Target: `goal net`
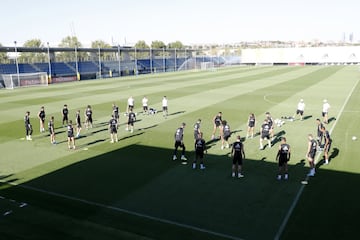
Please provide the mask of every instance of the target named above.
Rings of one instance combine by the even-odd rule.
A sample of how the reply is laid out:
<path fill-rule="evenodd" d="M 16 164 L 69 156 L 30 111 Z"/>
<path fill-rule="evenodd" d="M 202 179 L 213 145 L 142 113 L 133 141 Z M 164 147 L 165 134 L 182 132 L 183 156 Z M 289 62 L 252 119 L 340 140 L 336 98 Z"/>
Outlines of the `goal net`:
<path fill-rule="evenodd" d="M 201 70 L 215 71 L 213 70 L 215 70 L 214 66 L 214 62 L 201 62 Z"/>
<path fill-rule="evenodd" d="M 12 89 L 20 87 L 35 86 L 39 86 L 39 85 L 43 86 L 47 86 L 48 84 L 48 80 L 47 73 L 45 72 L 39 72 L 35 73 L 29 73 L 9 74 L 3 74 L 1 75 L 4 85 L 6 89 Z"/>

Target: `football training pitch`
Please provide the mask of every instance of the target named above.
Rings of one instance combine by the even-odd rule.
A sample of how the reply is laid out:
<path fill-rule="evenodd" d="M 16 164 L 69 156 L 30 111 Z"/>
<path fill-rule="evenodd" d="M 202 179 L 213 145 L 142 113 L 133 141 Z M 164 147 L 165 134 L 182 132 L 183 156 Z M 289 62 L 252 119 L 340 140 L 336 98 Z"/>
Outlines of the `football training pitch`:
<path fill-rule="evenodd" d="M 360 117 L 360 77 L 359 66 L 311 66 L 301 67 L 276 66 L 272 67 L 236 67 L 222 68 L 215 71 L 191 71 L 76 82 L 37 87 L 0 91 L 0 181 L 0 239 L 225 239 L 357 239 L 360 209 L 360 181 L 359 140 L 352 140 L 352 136 L 360 137 L 359 127 Z M 231 143 L 237 135 L 246 136 L 248 115 L 253 111 L 257 120 L 256 131 L 258 132 L 268 110 L 274 119 L 293 115 L 300 99 L 304 99 L 306 106 L 303 120 L 287 121 L 280 127 L 276 126 L 274 145 L 259 151 L 259 135 L 244 141 L 246 157 L 243 168 L 244 179 L 231 178 L 232 160 L 229 156 L 230 149 L 220 149 L 221 141 L 210 141 L 213 125 L 212 119 L 220 110 L 232 129 Z M 321 117 L 322 103 L 325 98 L 330 103 L 329 124 L 325 125 L 333 140 L 329 165 L 323 165 L 323 152 L 316 154 L 317 170 L 316 175 L 308 179 L 308 184 L 302 184 L 309 170 L 306 157 L 308 133 L 316 136 L 316 119 Z M 86 105 L 91 105 L 93 110 L 94 127 L 88 130 L 83 127 L 80 138 L 76 139 L 76 149 L 68 150 L 66 127 L 62 127 L 61 111 L 64 104 L 69 105 L 70 119 L 75 120 L 76 110 L 80 110 L 82 119 Z M 206 170 L 192 169 L 191 164 L 194 158 L 193 126 L 198 118 L 202 119 L 201 128 L 209 150 L 205 157 Z M 292 152 L 289 164 L 289 180 L 276 180 L 278 166 L 275 159 L 282 135 L 286 137 Z M 175 131 L 182 122 L 186 123 L 184 141 L 189 164 L 183 165 L 180 160 L 172 160 Z M 56 145 L 51 144 L 48 132 L 40 133 L 37 114 L 42 105 L 46 109 L 46 127 L 50 116 L 55 116 Z M 120 107 L 119 143 L 110 143 L 108 124 L 112 111 L 112 102 Z M 135 110 L 138 114 L 133 134 L 125 130 L 127 120 L 124 114 L 129 96 L 135 97 Z M 25 140 L 24 115 L 29 110 L 34 131 L 32 141 Z M 149 100 L 149 106 L 158 110 L 157 115 L 142 115 L 141 100 L 145 95 Z M 169 117 L 163 118 L 161 110 L 161 98 L 166 95 L 169 101 Z"/>

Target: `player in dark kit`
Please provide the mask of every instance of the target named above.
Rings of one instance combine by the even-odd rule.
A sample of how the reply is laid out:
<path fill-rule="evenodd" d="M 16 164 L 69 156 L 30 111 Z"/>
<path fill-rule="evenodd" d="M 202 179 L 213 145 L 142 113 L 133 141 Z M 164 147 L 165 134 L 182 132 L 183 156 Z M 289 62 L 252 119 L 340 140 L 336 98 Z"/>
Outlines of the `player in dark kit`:
<path fill-rule="evenodd" d="M 31 112 L 27 111 L 24 117 L 24 121 L 26 133 L 26 140 L 30 140 L 30 141 L 32 140 L 31 136 L 33 131 L 32 126 L 30 122 L 30 113 Z"/>
<path fill-rule="evenodd" d="M 180 146 L 182 148 L 182 152 L 181 156 L 182 164 L 187 164 L 187 159 L 185 156 L 185 146 L 183 142 L 183 139 L 184 129 L 186 125 L 185 123 L 182 123 L 180 127 L 176 130 L 174 138 L 175 138 L 175 142 L 174 147 L 175 147 L 173 155 L 173 160 L 176 160 L 177 158 L 177 151 Z"/>
<path fill-rule="evenodd" d="M 220 130 L 221 128 L 221 134 L 222 144 L 221 149 L 228 148 L 229 148 L 228 138 L 229 139 L 231 135 L 230 127 L 226 120 L 223 120 L 222 123 Z"/>
<path fill-rule="evenodd" d="M 85 125 L 86 129 L 92 128 L 93 119 L 92 116 L 93 113 L 92 112 L 91 106 L 89 104 L 85 110 Z"/>
<path fill-rule="evenodd" d="M 195 143 L 197 139 L 198 139 L 199 135 L 201 132 L 200 128 L 201 120 L 202 119 L 198 119 L 196 123 L 194 125 L 194 137 Z"/>
<path fill-rule="evenodd" d="M 117 133 L 118 124 L 116 119 L 114 115 L 112 115 L 110 120 L 109 123 L 109 128 L 111 141 L 110 141 L 111 143 L 118 142 L 118 138 Z"/>
<path fill-rule="evenodd" d="M 260 145 L 259 149 L 262 150 L 264 149 L 263 142 L 263 140 L 267 140 L 268 142 L 268 146 L 271 147 L 270 132 L 271 127 L 270 126 L 268 122 L 268 119 L 265 119 L 261 127 L 260 132 L 261 136 L 260 137 Z"/>
<path fill-rule="evenodd" d="M 206 152 L 206 145 L 205 141 L 202 136 L 202 135 L 201 131 L 198 135 L 197 139 L 195 141 L 195 159 L 192 166 L 193 169 L 196 169 L 196 165 L 198 160 L 200 161 L 200 168 L 201 170 L 205 169 L 205 167 L 203 161 L 204 156 L 204 152 Z"/>
<path fill-rule="evenodd" d="M 119 108 L 114 102 L 112 106 L 113 111 L 112 115 L 113 115 L 119 125 Z"/>
<path fill-rule="evenodd" d="M 44 106 L 42 106 L 38 114 L 38 116 L 40 124 L 40 132 L 45 132 L 45 128 L 44 127 L 46 114 L 45 113 Z"/>
<path fill-rule="evenodd" d="M 130 111 L 128 114 L 128 121 L 126 129 L 126 131 L 131 131 L 129 132 L 133 133 L 134 127 L 134 122 L 136 121 L 136 117 L 135 113 L 131 110 Z"/>
<path fill-rule="evenodd" d="M 317 127 L 317 140 L 319 148 L 321 148 L 323 139 L 323 132 L 321 130 L 324 125 L 323 124 L 319 118 L 316 119 Z"/>
<path fill-rule="evenodd" d="M 80 137 L 80 134 L 82 127 L 81 123 L 80 110 L 77 110 L 75 118 L 76 122 L 76 132 L 77 132 L 76 136 L 77 138 Z"/>
<path fill-rule="evenodd" d="M 245 155 L 244 146 L 242 142 L 241 141 L 241 137 L 239 136 L 237 136 L 236 141 L 233 143 L 231 153 L 232 158 L 233 156 L 232 173 L 232 177 L 235 177 L 236 175 L 236 170 L 237 172 L 237 177 L 240 178 L 244 177 L 244 174 L 243 176 L 242 172 L 243 159 L 245 159 Z"/>
<path fill-rule="evenodd" d="M 278 160 L 279 172 L 277 178 L 279 180 L 281 180 L 282 176 L 283 173 L 284 175 L 284 179 L 287 180 L 288 178 L 288 164 L 287 164 L 290 159 L 290 154 L 291 156 L 290 150 L 290 146 L 291 145 L 287 144 L 285 136 L 281 138 L 281 142 L 276 158 L 277 162 Z"/>
<path fill-rule="evenodd" d="M 67 126 L 68 124 L 68 119 L 69 111 L 66 103 L 63 107 L 62 112 L 63 119 L 62 120 L 62 125 L 65 126 L 64 124 L 66 123 Z"/>
<path fill-rule="evenodd" d="M 246 138 L 249 138 L 251 136 L 252 139 L 254 136 L 254 129 L 256 121 L 254 113 L 250 113 L 248 120 L 248 126 Z"/>
<path fill-rule="evenodd" d="M 75 149 L 75 143 L 74 134 L 74 130 L 72 125 L 72 121 L 70 120 L 68 125 L 67 128 L 68 144 L 68 148 L 71 149 Z"/>
<path fill-rule="evenodd" d="M 308 176 L 314 176 L 315 174 L 315 157 L 317 149 L 317 141 L 314 139 L 312 134 L 309 134 L 308 137 L 309 142 L 308 143 L 308 149 L 306 155 L 307 158 L 309 162 L 310 168 L 310 170 Z"/>
<path fill-rule="evenodd" d="M 220 129 L 222 122 L 222 112 L 219 112 L 213 119 L 214 126 L 212 136 L 211 138 L 212 140 L 216 138 L 215 137 L 216 129 L 218 128 Z"/>
<path fill-rule="evenodd" d="M 268 124 L 270 128 L 269 132 L 270 134 L 270 138 L 272 142 L 274 139 L 274 121 L 270 113 L 271 112 L 266 112 L 266 118 L 268 122 Z"/>
<path fill-rule="evenodd" d="M 331 148 L 332 139 L 331 138 L 330 133 L 326 130 L 324 126 L 322 126 L 321 130 L 324 136 L 324 142 L 325 140 L 324 147 L 324 154 L 325 160 L 324 164 L 326 165 L 329 164 L 329 152 Z"/>
<path fill-rule="evenodd" d="M 50 136 L 50 141 L 52 144 L 56 144 L 55 137 L 54 119 L 54 116 L 51 116 L 50 121 L 48 123 L 48 128 Z"/>

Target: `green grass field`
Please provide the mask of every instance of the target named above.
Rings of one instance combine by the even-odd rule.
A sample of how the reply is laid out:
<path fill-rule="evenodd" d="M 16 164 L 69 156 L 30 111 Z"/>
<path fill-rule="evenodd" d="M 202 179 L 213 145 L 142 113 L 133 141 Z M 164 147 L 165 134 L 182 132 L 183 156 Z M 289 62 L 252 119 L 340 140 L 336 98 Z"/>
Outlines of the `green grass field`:
<path fill-rule="evenodd" d="M 359 66 L 312 66 L 308 67 L 239 67 L 223 68 L 216 71 L 180 72 L 78 82 L 38 87 L 0 91 L 0 153 L 0 239 L 280 239 L 357 239 L 360 192 L 357 185 L 360 179 L 359 140 L 353 141 L 352 136 L 359 136 L 360 101 Z M 246 156 L 243 179 L 231 178 L 231 160 L 228 149 L 220 150 L 221 141 L 209 142 L 208 153 L 205 157 L 206 170 L 195 169 L 172 160 L 174 130 L 183 122 L 188 123 L 185 132 L 185 142 L 189 163 L 194 159 L 192 126 L 198 118 L 202 119 L 201 129 L 206 140 L 210 140 L 212 129 L 212 118 L 220 110 L 234 132 L 229 142 L 234 142 L 236 135 L 246 136 L 247 119 L 250 112 L 255 112 L 258 130 L 267 110 L 276 118 L 293 115 L 300 97 L 306 101 L 305 121 L 286 122 L 283 126 L 275 128 L 276 137 L 285 136 L 293 149 L 289 169 L 290 179 L 286 181 L 276 181 L 277 165 L 275 159 L 279 143 L 276 139 L 274 147 L 259 151 L 259 136 L 244 141 Z M 325 97 L 331 105 L 330 114 L 331 122 L 326 126 L 333 138 L 330 165 L 322 165 L 323 153 L 317 155 L 317 173 L 306 186 L 301 184 L 308 171 L 308 164 L 304 157 L 307 149 L 307 133 L 317 134 L 315 119 L 321 117 L 322 101 Z M 72 120 L 78 108 L 83 113 L 86 105 L 91 104 L 94 114 L 94 128 L 82 131 L 82 137 L 76 140 L 77 150 L 67 149 L 66 128 L 61 126 L 61 109 L 64 104 L 68 104 Z M 119 143 L 111 144 L 107 126 L 114 101 L 124 112 L 129 95 L 135 98 L 135 111 L 139 112 L 133 133 L 125 131 L 125 116 L 120 114 Z M 47 121 L 52 114 L 55 118 L 57 145 L 51 145 L 48 133 L 40 133 L 37 113 L 42 105 L 46 107 Z M 149 97 L 149 106 L 161 110 L 161 97 L 165 95 L 169 98 L 169 117 L 165 119 L 160 112 L 154 116 L 142 116 L 141 100 L 144 95 Z M 23 116 L 28 109 L 31 113 L 31 122 L 34 128 L 33 141 L 24 140 L 25 134 Z"/>

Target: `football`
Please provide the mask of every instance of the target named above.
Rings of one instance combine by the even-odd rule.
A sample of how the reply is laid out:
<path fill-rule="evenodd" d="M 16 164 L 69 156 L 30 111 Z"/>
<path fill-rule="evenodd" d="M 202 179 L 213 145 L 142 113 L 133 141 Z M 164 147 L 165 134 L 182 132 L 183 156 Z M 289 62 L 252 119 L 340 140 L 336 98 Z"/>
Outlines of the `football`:
<path fill-rule="evenodd" d="M 358 138 L 356 136 L 352 136 L 352 140 L 354 141 Z"/>

